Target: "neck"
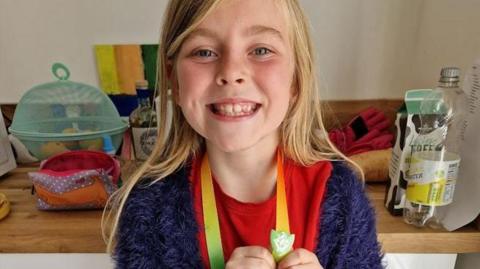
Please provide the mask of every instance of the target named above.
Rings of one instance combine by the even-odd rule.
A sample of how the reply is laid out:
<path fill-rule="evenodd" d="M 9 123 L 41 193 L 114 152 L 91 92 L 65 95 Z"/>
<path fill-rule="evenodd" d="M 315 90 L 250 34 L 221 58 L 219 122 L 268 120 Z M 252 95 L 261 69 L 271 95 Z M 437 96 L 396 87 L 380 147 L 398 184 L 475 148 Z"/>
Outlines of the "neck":
<path fill-rule="evenodd" d="M 276 151 L 278 144 L 278 140 L 273 143 L 266 143 L 243 150 L 232 152 L 224 152 L 207 143 L 207 152 L 212 173 L 223 191 L 228 195 L 242 202 L 261 202 L 266 200 L 272 196 L 275 191 L 276 181 Z"/>

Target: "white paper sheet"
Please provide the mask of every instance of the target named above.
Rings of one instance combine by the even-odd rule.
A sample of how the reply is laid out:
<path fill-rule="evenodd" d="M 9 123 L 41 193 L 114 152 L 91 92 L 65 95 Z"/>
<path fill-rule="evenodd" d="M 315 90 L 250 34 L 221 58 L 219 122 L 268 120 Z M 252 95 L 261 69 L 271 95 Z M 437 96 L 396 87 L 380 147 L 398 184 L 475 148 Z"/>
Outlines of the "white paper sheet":
<path fill-rule="evenodd" d="M 443 222 L 445 228 L 450 231 L 455 230 L 473 221 L 480 213 L 480 57 L 467 72 L 463 87 L 465 93 L 468 97 L 469 104 L 467 109 L 466 124 L 463 135 L 463 140 L 461 148 L 461 160 L 459 173 L 454 196 L 454 202 L 445 208 L 445 218 Z"/>

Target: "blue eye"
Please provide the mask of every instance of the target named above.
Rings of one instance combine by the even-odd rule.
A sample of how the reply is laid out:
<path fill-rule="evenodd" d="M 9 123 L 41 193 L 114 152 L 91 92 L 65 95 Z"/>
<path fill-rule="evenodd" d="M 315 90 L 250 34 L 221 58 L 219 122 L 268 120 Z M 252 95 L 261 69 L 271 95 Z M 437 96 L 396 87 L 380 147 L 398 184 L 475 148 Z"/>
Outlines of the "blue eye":
<path fill-rule="evenodd" d="M 214 56 L 214 52 L 210 50 L 202 49 L 200 50 L 199 50 L 195 52 L 194 53 L 195 56 L 203 57 L 205 58 Z"/>
<path fill-rule="evenodd" d="M 258 47 L 260 48 L 255 48 L 253 52 L 255 55 L 259 56 L 263 56 L 268 54 L 272 52 L 272 51 L 264 47 Z"/>

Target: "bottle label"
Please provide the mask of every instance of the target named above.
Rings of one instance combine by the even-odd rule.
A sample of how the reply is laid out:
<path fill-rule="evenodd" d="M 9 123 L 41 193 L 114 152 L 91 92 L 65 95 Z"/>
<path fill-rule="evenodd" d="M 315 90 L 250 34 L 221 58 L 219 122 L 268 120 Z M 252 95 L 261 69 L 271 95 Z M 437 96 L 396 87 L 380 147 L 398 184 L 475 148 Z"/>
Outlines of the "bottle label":
<path fill-rule="evenodd" d="M 157 127 L 147 128 L 138 128 L 132 127 L 132 132 L 133 142 L 135 154 L 135 158 L 141 160 L 146 160 L 149 156 L 153 150 L 156 141 L 157 135 Z"/>
<path fill-rule="evenodd" d="M 443 146 L 442 141 L 446 140 L 445 139 L 446 133 L 446 127 L 441 127 L 437 128 L 427 134 L 419 134 L 421 127 L 421 122 L 409 127 L 417 129 L 412 131 L 415 135 L 414 139 L 411 140 L 409 144 L 405 149 L 406 154 L 404 170 L 408 171 L 410 168 L 411 157 L 416 154 L 420 154 L 422 152 L 439 151 Z"/>
<path fill-rule="evenodd" d="M 423 205 L 436 206 L 442 206 L 452 203 L 455 185 L 457 178 L 460 161 L 459 155 L 451 153 L 437 152 L 424 152 L 420 154 L 414 154 L 411 159 L 410 168 L 408 172 L 408 184 L 406 192 L 406 198 L 411 202 Z"/>

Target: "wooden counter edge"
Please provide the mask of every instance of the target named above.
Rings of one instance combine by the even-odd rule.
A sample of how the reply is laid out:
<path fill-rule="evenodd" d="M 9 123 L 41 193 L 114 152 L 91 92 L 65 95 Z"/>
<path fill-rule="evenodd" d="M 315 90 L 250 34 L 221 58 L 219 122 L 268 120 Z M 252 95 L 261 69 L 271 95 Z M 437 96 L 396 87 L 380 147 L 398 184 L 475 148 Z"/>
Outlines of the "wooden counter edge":
<path fill-rule="evenodd" d="M 0 192 L 13 192 L 17 194 L 11 200 L 14 210 L 8 218 L 14 218 L 22 221 L 22 223 L 11 223 L 0 221 L 0 253 L 105 253 L 106 249 L 100 231 L 100 219 L 103 211 L 58 213 L 58 220 L 65 223 L 65 229 L 56 230 L 48 224 L 58 221 L 46 216 L 44 212 L 39 212 L 33 207 L 34 200 L 30 193 L 29 182 L 26 173 L 28 169 L 16 169 L 6 178 L 0 178 Z M 383 252 L 388 253 L 465 253 L 480 252 L 480 231 L 472 226 L 464 227 L 454 232 L 423 230 L 411 227 L 402 222 L 401 217 L 394 217 L 388 214 L 383 206 L 383 193 L 384 185 L 378 184 L 371 186 L 367 184 L 367 194 L 371 200 L 376 212 L 379 224 L 377 228 L 379 242 L 381 243 Z M 76 223 L 78 218 L 82 219 L 84 228 L 71 227 L 72 223 Z M 35 227 L 31 232 L 26 227 Z M 33 224 L 37 219 L 37 227 Z M 57 214 L 49 214 L 53 217 Z"/>

